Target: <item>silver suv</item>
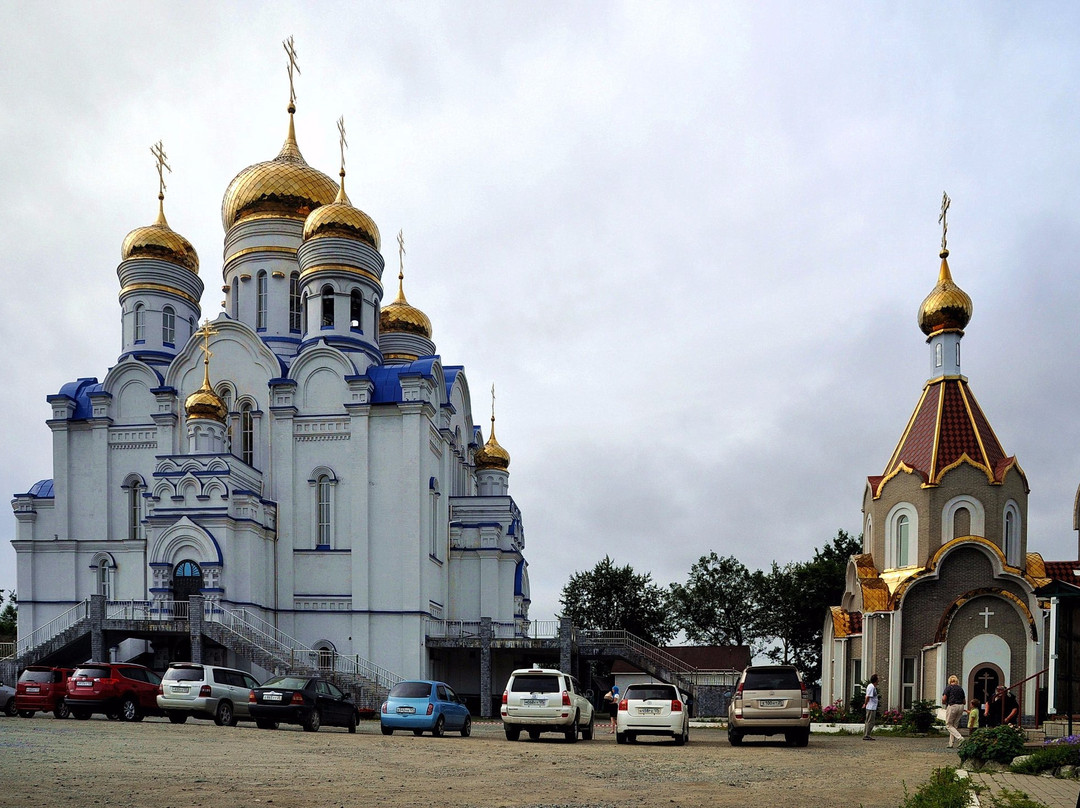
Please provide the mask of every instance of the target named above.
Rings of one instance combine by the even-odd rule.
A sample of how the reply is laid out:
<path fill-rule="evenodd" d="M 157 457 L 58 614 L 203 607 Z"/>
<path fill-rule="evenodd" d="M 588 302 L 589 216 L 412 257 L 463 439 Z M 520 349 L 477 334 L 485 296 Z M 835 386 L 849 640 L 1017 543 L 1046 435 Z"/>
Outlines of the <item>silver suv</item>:
<path fill-rule="evenodd" d="M 239 719 L 250 720 L 248 707 L 250 692 L 260 685 L 255 678 L 243 671 L 196 663 L 178 662 L 170 664 L 162 679 L 157 697 L 157 704 L 174 724 L 183 724 L 190 715 L 197 718 L 213 719 L 218 726 L 235 726 Z"/>
<path fill-rule="evenodd" d="M 558 670 L 535 667 L 513 671 L 502 696 L 501 713 L 506 739 L 517 741 L 522 730 L 527 731 L 531 739 L 537 740 L 542 732 L 561 732 L 569 743 L 577 742 L 579 730 L 584 741 L 593 739 L 593 708 L 574 677 Z"/>
<path fill-rule="evenodd" d="M 728 737 L 731 745 L 739 745 L 745 735 L 784 735 L 790 746 L 807 746 L 810 733 L 810 718 L 809 701 L 803 679 L 795 667 L 788 665 L 750 666 L 744 670 L 728 709 Z"/>

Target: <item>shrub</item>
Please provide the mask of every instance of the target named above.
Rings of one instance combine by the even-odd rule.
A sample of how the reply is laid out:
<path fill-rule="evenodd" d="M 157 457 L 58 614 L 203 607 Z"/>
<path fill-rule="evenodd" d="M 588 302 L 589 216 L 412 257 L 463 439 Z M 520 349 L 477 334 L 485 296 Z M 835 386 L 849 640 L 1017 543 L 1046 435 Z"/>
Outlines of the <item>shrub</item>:
<path fill-rule="evenodd" d="M 1019 729 L 1010 725 L 1002 725 L 997 727 L 978 729 L 973 732 L 971 736 L 959 745 L 958 753 L 962 761 L 973 760 L 985 762 L 991 761 L 1008 764 L 1018 755 L 1022 754 L 1024 745 L 1024 735 Z"/>
<path fill-rule="evenodd" d="M 925 783 L 913 794 L 907 794 L 905 785 L 905 797 L 899 808 L 966 808 L 969 804 L 969 793 L 975 788 L 969 779 L 958 777 L 954 768 L 940 768 L 933 771 L 929 780 Z"/>
<path fill-rule="evenodd" d="M 878 717 L 877 725 L 892 726 L 901 725 L 903 722 L 903 712 L 897 709 L 883 711 Z"/>
<path fill-rule="evenodd" d="M 1071 735 L 1070 738 L 1065 738 L 1048 741 L 1046 746 L 1030 754 L 1027 759 L 1010 767 L 1011 772 L 1033 774 L 1067 765 L 1080 765 L 1080 738 Z"/>
<path fill-rule="evenodd" d="M 903 714 L 902 724 L 907 731 L 920 732 L 928 732 L 935 719 L 936 704 L 929 700 L 920 699 L 913 702 L 912 707 Z"/>

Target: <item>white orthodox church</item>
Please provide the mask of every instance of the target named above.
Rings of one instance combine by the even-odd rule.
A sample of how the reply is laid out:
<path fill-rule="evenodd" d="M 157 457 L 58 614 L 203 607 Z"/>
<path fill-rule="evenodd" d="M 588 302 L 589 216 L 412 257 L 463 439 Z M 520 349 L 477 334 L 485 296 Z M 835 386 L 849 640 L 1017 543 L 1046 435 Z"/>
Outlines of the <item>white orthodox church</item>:
<path fill-rule="evenodd" d="M 19 637 L 26 637 L 90 595 L 163 603 L 201 595 L 216 608 L 245 610 L 311 647 L 361 657 L 403 676 L 444 675 L 425 648 L 425 626 L 430 619 L 476 621 L 488 617 L 508 637 L 527 631 L 530 599 L 521 514 L 508 492 L 509 455 L 494 438 L 494 416 L 486 443 L 476 422 L 463 366 L 445 364 L 437 352 L 429 317 L 406 301 L 399 270 L 395 300 L 385 305 L 379 228 L 345 193 L 344 159 L 338 182 L 306 163 L 297 144 L 290 101 L 287 137 L 279 155 L 237 173 L 224 194 L 224 312 L 200 328 L 202 283 L 196 250 L 164 219 L 162 182 L 157 220 L 125 237 L 118 271 L 122 341 L 116 363 L 102 378 L 78 378 L 50 396 L 54 475 L 15 496 Z M 158 146 L 159 175 L 166 159 Z"/>

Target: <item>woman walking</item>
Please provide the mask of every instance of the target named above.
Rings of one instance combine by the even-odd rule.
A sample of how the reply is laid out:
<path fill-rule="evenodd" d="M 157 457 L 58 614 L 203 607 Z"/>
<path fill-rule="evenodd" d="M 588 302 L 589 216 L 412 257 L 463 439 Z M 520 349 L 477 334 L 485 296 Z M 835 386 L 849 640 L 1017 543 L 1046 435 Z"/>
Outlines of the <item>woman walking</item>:
<path fill-rule="evenodd" d="M 965 694 L 956 675 L 950 675 L 948 684 L 942 695 L 942 703 L 946 708 L 946 716 L 945 723 L 950 736 L 948 748 L 953 748 L 954 741 L 963 742 L 963 736 L 959 728 L 959 723 L 965 707 Z"/>

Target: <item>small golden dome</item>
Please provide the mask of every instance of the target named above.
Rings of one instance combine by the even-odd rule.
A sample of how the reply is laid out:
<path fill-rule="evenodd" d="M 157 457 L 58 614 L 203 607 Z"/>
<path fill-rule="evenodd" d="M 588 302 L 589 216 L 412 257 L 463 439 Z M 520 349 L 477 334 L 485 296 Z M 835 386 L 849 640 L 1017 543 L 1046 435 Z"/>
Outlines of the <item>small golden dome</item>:
<path fill-rule="evenodd" d="M 344 172 L 342 172 L 339 190 L 334 202 L 315 209 L 308 216 L 305 222 L 303 233 L 303 242 L 324 237 L 336 237 L 358 239 L 368 244 L 377 250 L 380 249 L 380 233 L 373 219 L 365 213 L 352 205 L 344 190 Z"/>
<path fill-rule="evenodd" d="M 383 308 L 380 313 L 380 333 L 406 333 L 417 334 L 430 339 L 432 335 L 432 328 L 431 321 L 425 313 L 409 304 L 405 298 L 403 291 L 403 272 L 399 272 L 399 288 L 398 295 L 394 302 Z"/>
<path fill-rule="evenodd" d="M 941 254 L 941 264 L 938 283 L 923 302 L 919 310 L 918 321 L 920 329 L 928 336 L 949 330 L 963 330 L 970 321 L 973 311 L 972 299 L 953 281 L 947 262 L 948 250 L 943 250 Z"/>
<path fill-rule="evenodd" d="M 294 107 L 289 106 L 290 120 L 287 138 L 279 154 L 272 160 L 255 164 L 238 173 L 227 188 L 222 205 L 222 222 L 226 230 L 250 216 L 266 214 L 284 218 L 305 220 L 312 210 L 334 202 L 338 187 L 331 178 L 306 163 L 297 145 L 293 121 Z"/>
<path fill-rule="evenodd" d="M 163 195 L 159 193 L 159 211 L 157 219 L 152 225 L 137 228 L 131 231 L 125 238 L 122 245 L 122 260 L 137 258 L 150 258 L 163 260 L 178 265 L 198 274 L 199 261 L 195 249 L 187 239 L 170 228 L 165 218 L 163 210 Z"/>
<path fill-rule="evenodd" d="M 222 399 L 209 386 L 205 381 L 203 386 L 197 391 L 188 396 L 185 402 L 186 415 L 189 420 L 200 419 L 209 419 L 224 423 L 228 413 L 227 407 Z"/>
<path fill-rule="evenodd" d="M 493 416 L 491 434 L 485 445 L 474 455 L 475 466 L 477 470 L 488 469 L 496 469 L 507 470 L 510 463 L 510 455 L 498 442 L 495 435 Z"/>

